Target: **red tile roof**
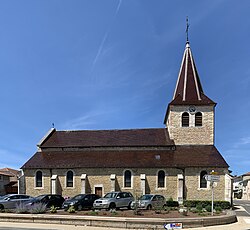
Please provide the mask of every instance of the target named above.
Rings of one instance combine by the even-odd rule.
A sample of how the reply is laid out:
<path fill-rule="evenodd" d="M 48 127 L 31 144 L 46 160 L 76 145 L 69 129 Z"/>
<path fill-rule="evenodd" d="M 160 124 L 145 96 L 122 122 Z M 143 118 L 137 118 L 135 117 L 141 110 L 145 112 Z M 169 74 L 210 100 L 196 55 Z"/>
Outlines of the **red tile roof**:
<path fill-rule="evenodd" d="M 134 168 L 152 168 L 175 167 L 218 167 L 229 168 L 226 162 L 218 151 L 214 146 L 198 146 L 176 146 L 175 150 L 169 148 L 164 150 L 160 149 L 150 150 L 140 148 L 137 150 L 123 150 L 119 149 L 107 150 L 93 150 L 89 149 L 78 151 L 47 151 L 35 153 L 21 168 L 26 169 L 32 168 L 33 169 L 58 168 Z"/>
<path fill-rule="evenodd" d="M 48 137 L 43 139 L 39 146 L 39 147 L 43 148 L 64 147 L 111 147 L 142 146 L 169 146 L 175 144 L 169 137 L 168 130 L 165 128 L 159 128 L 157 129 L 140 129 L 118 130 L 90 130 L 68 131 L 56 131 L 55 129 L 50 132 Z"/>

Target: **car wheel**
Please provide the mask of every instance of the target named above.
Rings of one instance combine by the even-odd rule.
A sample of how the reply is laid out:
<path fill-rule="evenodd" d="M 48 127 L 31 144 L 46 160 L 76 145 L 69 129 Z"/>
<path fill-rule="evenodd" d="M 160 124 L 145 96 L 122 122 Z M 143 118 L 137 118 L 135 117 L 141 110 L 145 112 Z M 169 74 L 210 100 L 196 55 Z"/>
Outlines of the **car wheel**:
<path fill-rule="evenodd" d="M 4 207 L 1 203 L 0 206 L 0 210 L 4 210 Z"/>
<path fill-rule="evenodd" d="M 82 210 L 83 206 L 82 208 L 82 205 L 78 205 L 77 208 L 77 210 L 80 210 L 78 211 Z"/>
<path fill-rule="evenodd" d="M 165 205 L 164 203 L 163 208 L 166 212 L 167 207 L 166 203 Z"/>
<path fill-rule="evenodd" d="M 116 209 L 116 207 L 115 203 L 111 203 L 109 206 L 110 211 L 112 209 Z"/>
<path fill-rule="evenodd" d="M 152 205 L 148 205 L 147 208 L 147 210 L 152 210 Z"/>
<path fill-rule="evenodd" d="M 131 210 L 131 206 L 132 202 L 130 202 L 127 208 L 129 209 L 127 210 Z"/>

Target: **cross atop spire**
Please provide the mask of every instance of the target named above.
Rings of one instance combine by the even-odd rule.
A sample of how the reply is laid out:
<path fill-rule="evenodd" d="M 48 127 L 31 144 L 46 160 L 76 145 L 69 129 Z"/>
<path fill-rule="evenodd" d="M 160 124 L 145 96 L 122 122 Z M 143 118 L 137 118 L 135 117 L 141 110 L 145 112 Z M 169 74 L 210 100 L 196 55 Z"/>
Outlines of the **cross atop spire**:
<path fill-rule="evenodd" d="M 188 33 L 189 26 L 188 19 L 188 15 L 186 18 L 186 42 L 189 42 Z"/>

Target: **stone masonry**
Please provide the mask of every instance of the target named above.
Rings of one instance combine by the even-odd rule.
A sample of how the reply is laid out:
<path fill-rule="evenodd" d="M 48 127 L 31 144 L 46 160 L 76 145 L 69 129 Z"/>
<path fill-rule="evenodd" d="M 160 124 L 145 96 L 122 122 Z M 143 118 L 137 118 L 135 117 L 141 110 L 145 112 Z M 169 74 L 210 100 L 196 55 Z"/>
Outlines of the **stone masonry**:
<path fill-rule="evenodd" d="M 195 127 L 195 114 L 189 113 L 190 119 L 190 123 L 189 127 L 181 127 L 181 117 L 183 112 L 188 112 L 189 106 L 174 106 L 170 105 L 169 116 L 168 114 L 167 125 L 169 132 L 170 138 L 174 140 L 176 145 L 214 145 L 214 106 L 196 106 L 197 112 L 201 112 L 203 116 L 202 115 L 203 122 L 201 127 Z"/>
<path fill-rule="evenodd" d="M 89 168 L 85 169 L 76 169 L 72 170 L 74 173 L 74 183 L 73 187 L 67 188 L 66 185 L 66 174 L 68 170 L 64 169 L 42 170 L 43 174 L 43 188 L 36 188 L 34 177 L 36 170 L 29 170 L 25 172 L 26 184 L 30 185 L 27 186 L 26 193 L 30 195 L 35 196 L 42 194 L 51 193 L 51 175 L 58 175 L 57 184 L 57 193 L 61 194 L 66 197 L 71 197 L 81 193 L 81 176 L 83 173 L 87 175 L 86 188 L 86 193 L 94 193 L 95 186 L 102 187 L 103 196 L 104 195 L 112 190 L 110 177 L 111 173 L 116 175 L 115 184 L 115 191 L 128 191 L 135 195 L 142 195 L 141 186 L 141 181 L 140 174 L 146 174 L 146 193 L 161 194 L 167 199 L 171 197 L 175 200 L 177 200 L 177 183 L 178 181 L 177 174 L 183 174 L 182 170 L 174 168 L 169 168 L 163 169 L 166 173 L 166 184 L 165 188 L 157 188 L 157 174 L 158 170 L 153 168 L 141 169 L 130 169 L 132 172 L 132 184 L 131 188 L 125 188 L 123 185 L 123 172 L 127 169 L 117 168 L 110 168 L 106 169 L 104 174 L 103 169 Z M 185 171 L 185 189 L 184 193 L 187 194 L 186 199 L 193 200 L 207 200 L 211 199 L 211 190 L 209 187 L 204 189 L 199 189 L 199 175 L 202 170 L 207 170 L 207 172 L 211 172 L 213 168 L 187 168 Z M 226 169 L 219 168 L 215 169 L 221 176 L 220 181 L 215 186 L 215 200 L 224 200 L 225 194 L 224 196 L 225 182 L 224 175 Z"/>

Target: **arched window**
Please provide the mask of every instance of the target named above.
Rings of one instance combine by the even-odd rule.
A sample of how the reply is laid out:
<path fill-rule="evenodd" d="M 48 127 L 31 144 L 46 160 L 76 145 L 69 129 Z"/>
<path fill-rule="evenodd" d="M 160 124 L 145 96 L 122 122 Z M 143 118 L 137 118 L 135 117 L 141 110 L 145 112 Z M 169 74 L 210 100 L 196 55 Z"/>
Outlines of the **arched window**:
<path fill-rule="evenodd" d="M 35 179 L 35 183 L 36 187 L 42 187 L 42 176 L 43 176 L 41 171 L 37 171 L 36 174 Z"/>
<path fill-rule="evenodd" d="M 182 115 L 182 127 L 189 127 L 189 114 L 186 112 L 185 111 Z"/>
<path fill-rule="evenodd" d="M 132 187 L 131 185 L 132 183 L 130 182 L 132 182 L 131 178 L 132 180 L 132 174 L 130 170 L 126 170 L 124 173 L 124 187 Z"/>
<path fill-rule="evenodd" d="M 207 188 L 207 180 L 205 179 L 205 175 L 207 175 L 207 172 L 205 171 L 201 171 L 200 176 L 200 188 Z"/>
<path fill-rule="evenodd" d="M 197 112 L 195 115 L 195 126 L 202 126 L 202 113 L 201 112 Z"/>
<path fill-rule="evenodd" d="M 73 187 L 73 173 L 71 170 L 67 172 L 66 179 L 66 187 Z"/>
<path fill-rule="evenodd" d="M 165 172 L 162 170 L 161 169 L 158 173 L 158 188 L 164 188 L 165 186 Z"/>

